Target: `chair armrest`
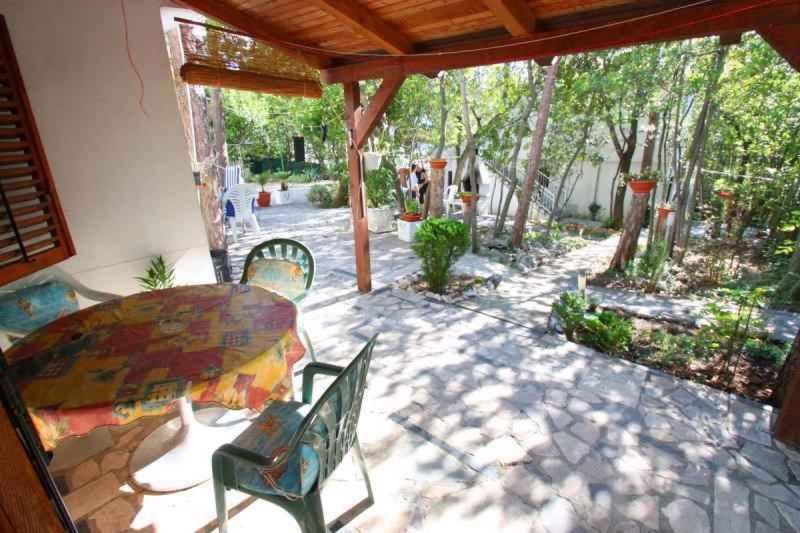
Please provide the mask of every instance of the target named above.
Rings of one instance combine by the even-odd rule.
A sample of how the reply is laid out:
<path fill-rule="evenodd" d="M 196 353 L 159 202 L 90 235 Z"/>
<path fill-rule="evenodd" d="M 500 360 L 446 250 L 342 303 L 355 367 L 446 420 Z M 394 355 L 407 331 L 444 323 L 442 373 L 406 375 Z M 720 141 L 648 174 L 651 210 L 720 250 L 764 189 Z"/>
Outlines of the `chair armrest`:
<path fill-rule="evenodd" d="M 303 388 L 302 399 L 303 403 L 310 404 L 313 396 L 313 379 L 315 375 L 320 374 L 334 376 L 338 376 L 344 369 L 344 367 L 327 363 L 313 362 L 305 366 L 303 370 Z"/>
<path fill-rule="evenodd" d="M 273 458 L 268 458 L 246 449 L 230 444 L 224 444 L 212 453 L 213 455 L 220 456 L 258 468 L 265 468 L 273 466 L 275 462 Z"/>

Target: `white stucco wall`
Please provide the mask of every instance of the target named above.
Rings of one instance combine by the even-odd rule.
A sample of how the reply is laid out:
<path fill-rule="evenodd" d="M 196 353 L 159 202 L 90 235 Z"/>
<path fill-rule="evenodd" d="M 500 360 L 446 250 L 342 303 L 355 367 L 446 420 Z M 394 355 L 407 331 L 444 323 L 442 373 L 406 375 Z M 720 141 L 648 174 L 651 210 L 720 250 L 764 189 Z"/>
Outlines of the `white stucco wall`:
<path fill-rule="evenodd" d="M 140 290 L 132 277 L 142 274 L 152 256 L 161 254 L 174 263 L 179 284 L 214 282 L 214 275 L 191 174 L 191 169 L 170 73 L 160 15 L 163 0 L 127 0 L 126 4 L 131 53 L 144 82 L 144 105 L 149 117 L 139 107 L 140 85 L 127 57 L 120 2 L 100 0 L 0 0 L 0 12 L 5 16 L 56 185 L 78 255 L 59 265 L 90 287 L 110 292 L 129 293 Z"/>

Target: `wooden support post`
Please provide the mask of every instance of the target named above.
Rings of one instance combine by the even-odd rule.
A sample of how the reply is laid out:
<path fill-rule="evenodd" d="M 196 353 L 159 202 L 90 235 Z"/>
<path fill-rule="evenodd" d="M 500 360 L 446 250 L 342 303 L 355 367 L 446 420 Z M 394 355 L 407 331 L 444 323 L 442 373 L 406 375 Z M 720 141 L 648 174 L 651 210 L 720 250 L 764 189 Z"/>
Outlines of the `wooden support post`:
<path fill-rule="evenodd" d="M 349 82 L 344 84 L 345 117 L 348 134 L 347 151 L 350 180 L 350 198 L 354 236 L 358 291 L 366 293 L 371 291 L 371 272 L 368 229 L 367 210 L 364 191 L 363 171 L 361 157 L 356 140 L 356 113 L 360 112 L 360 92 L 358 82 Z"/>

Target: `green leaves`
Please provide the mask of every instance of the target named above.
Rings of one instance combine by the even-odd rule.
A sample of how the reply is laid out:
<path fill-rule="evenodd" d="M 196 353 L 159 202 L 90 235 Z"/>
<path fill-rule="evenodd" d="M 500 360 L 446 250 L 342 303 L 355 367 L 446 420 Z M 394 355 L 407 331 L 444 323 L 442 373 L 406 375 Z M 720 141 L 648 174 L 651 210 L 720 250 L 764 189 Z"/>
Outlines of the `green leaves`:
<path fill-rule="evenodd" d="M 450 270 L 459 258 L 465 254 L 470 244 L 469 226 L 455 220 L 440 218 L 426 220 L 420 225 L 411 248 L 420 260 L 422 265 L 423 275 L 431 292 L 442 294 L 447 285 Z"/>
<path fill-rule="evenodd" d="M 146 290 L 156 290 L 170 288 L 174 286 L 175 276 L 174 267 L 166 263 L 162 255 L 151 258 L 149 266 L 144 276 L 134 277 L 139 282 L 140 286 Z"/>

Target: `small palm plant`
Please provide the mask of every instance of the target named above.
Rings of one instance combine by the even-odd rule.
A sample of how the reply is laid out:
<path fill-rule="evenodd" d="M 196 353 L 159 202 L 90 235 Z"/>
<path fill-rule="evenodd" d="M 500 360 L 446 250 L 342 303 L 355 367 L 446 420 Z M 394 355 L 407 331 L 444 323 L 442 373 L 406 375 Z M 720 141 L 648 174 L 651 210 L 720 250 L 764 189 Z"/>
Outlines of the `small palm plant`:
<path fill-rule="evenodd" d="M 174 286 L 175 282 L 175 274 L 174 267 L 167 264 L 163 257 L 161 255 L 151 258 L 149 266 L 144 276 L 139 276 L 134 278 L 139 282 L 140 286 L 146 290 L 156 290 L 170 288 Z"/>

